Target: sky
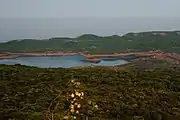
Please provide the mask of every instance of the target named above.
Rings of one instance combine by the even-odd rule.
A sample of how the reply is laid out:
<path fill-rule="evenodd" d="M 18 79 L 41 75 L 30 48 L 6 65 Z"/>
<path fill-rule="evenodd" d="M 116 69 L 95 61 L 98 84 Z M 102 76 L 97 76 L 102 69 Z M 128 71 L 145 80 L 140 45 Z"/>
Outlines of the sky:
<path fill-rule="evenodd" d="M 77 36 L 81 34 L 88 33 L 93 33 L 99 35 L 104 35 L 121 34 L 126 33 L 132 31 L 138 31 L 161 30 L 173 30 L 180 29 L 180 10 L 180 0 L 0 0 L 0 41 L 5 41 L 13 39 L 32 38 L 42 38 L 58 36 Z"/>
<path fill-rule="evenodd" d="M 180 0 L 0 0 L 0 17 L 22 17 L 22 18 L 26 17 L 30 18 L 45 17 L 49 18 L 56 17 L 54 18 L 73 17 L 175 17 L 179 16 L 180 18 Z"/>

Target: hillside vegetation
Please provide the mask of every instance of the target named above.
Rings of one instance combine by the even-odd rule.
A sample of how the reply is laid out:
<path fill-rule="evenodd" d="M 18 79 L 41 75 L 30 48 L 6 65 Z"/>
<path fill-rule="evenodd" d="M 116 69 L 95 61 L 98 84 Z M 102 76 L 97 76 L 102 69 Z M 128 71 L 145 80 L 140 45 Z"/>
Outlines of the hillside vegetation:
<path fill-rule="evenodd" d="M 85 100 L 90 100 L 98 105 L 98 109 L 94 111 L 82 104 L 80 111 L 82 116 L 86 116 L 91 120 L 95 120 L 99 119 L 104 120 L 133 120 L 179 120 L 180 116 L 180 70 L 166 69 L 142 70 L 144 69 L 132 70 L 110 70 L 97 67 L 93 68 L 69 69 L 65 69 L 59 68 L 55 69 L 47 68 L 46 69 L 33 67 L 29 67 L 17 65 L 12 66 L 0 65 L 0 119 L 3 120 L 11 119 L 18 120 L 42 120 L 47 119 L 47 115 L 48 111 L 53 111 L 54 119 L 57 120 L 61 118 L 65 115 L 66 111 L 65 97 L 68 92 L 68 81 L 74 79 L 79 81 L 83 87 Z"/>
<path fill-rule="evenodd" d="M 44 40 L 27 39 L 21 40 L 15 40 L 4 43 L 0 43 L 0 52 L 33 52 L 52 51 L 68 51 L 79 52 L 100 53 L 111 53 L 122 52 L 135 51 L 133 52 L 140 51 L 147 51 L 156 49 L 164 51 L 180 53 L 180 32 L 178 31 L 169 32 L 165 31 L 161 31 L 157 32 L 155 31 L 153 32 L 129 33 L 122 36 L 112 35 L 114 36 L 106 36 L 102 37 L 90 34 L 86 34 L 78 37 L 76 38 L 52 38 Z"/>

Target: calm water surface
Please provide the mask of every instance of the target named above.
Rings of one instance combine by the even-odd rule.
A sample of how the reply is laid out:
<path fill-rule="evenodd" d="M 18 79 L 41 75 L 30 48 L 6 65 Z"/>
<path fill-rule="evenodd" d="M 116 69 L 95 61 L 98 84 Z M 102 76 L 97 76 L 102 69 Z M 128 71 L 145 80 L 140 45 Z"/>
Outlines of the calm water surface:
<path fill-rule="evenodd" d="M 59 68 L 57 67 L 67 68 L 81 66 L 112 66 L 121 65 L 127 63 L 127 61 L 121 60 L 105 61 L 102 60 L 102 61 L 96 64 L 97 63 L 93 63 L 81 61 L 85 59 L 83 56 L 77 55 L 73 55 L 71 56 L 65 56 L 49 57 L 22 57 L 11 59 L 6 59 L 0 60 L 0 64 L 18 64 L 30 66 L 35 66 L 43 68 Z"/>

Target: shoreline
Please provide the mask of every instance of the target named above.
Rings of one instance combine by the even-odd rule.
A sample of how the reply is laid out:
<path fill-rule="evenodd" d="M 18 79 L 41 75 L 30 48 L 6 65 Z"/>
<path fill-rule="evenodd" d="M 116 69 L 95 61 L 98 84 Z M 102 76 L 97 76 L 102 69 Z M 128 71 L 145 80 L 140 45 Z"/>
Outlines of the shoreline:
<path fill-rule="evenodd" d="M 3 59 L 11 59 L 21 57 L 35 57 L 52 56 L 65 56 L 80 55 L 84 57 L 85 57 L 85 59 L 84 61 L 88 62 L 97 63 L 101 61 L 102 60 L 116 60 L 120 59 L 130 61 L 141 58 L 143 59 L 148 58 L 152 58 L 162 60 L 166 60 L 175 62 L 179 64 L 180 64 L 180 54 L 174 53 L 167 53 L 160 51 L 149 51 L 147 52 L 131 52 L 123 53 L 105 54 L 91 54 L 80 52 L 49 52 L 33 53 L 35 52 L 29 53 L 12 53 L 8 52 L 0 53 L 0 60 Z"/>
<path fill-rule="evenodd" d="M 124 57 L 127 56 L 131 55 L 135 55 L 135 53 L 124 53 L 108 54 L 89 54 L 81 52 L 57 52 L 51 53 L 45 52 L 37 53 L 31 52 L 33 53 L 28 52 L 30 53 L 15 53 L 7 52 L 5 53 L 0 53 L 0 60 L 3 59 L 11 59 L 21 57 L 38 57 L 53 56 L 66 56 L 79 55 L 85 57 L 85 60 L 83 61 L 87 62 L 98 63 L 102 60 L 112 60 L 123 59 L 123 60 L 126 59 L 122 57 Z M 123 58 L 118 58 L 121 57 Z"/>

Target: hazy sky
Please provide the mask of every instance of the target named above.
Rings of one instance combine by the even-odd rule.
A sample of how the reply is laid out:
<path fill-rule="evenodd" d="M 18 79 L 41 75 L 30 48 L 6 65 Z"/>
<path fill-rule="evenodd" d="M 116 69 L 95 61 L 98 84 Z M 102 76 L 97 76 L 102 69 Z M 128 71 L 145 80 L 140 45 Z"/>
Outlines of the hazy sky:
<path fill-rule="evenodd" d="M 180 29 L 180 0 L 0 0 L 0 41 L 5 41 L 13 39 L 24 38 L 47 38 L 57 36 L 77 36 L 86 33 L 91 33 L 99 35 L 104 35 L 121 34 L 126 33 L 132 31 L 138 31 L 161 30 L 175 30 Z"/>
<path fill-rule="evenodd" d="M 57 17 L 90 17 L 127 17 L 131 16 L 138 17 L 146 17 L 144 16 L 153 17 L 158 16 L 158 17 L 162 16 L 175 17 L 180 16 L 180 0 L 0 0 L 0 17 Z"/>

